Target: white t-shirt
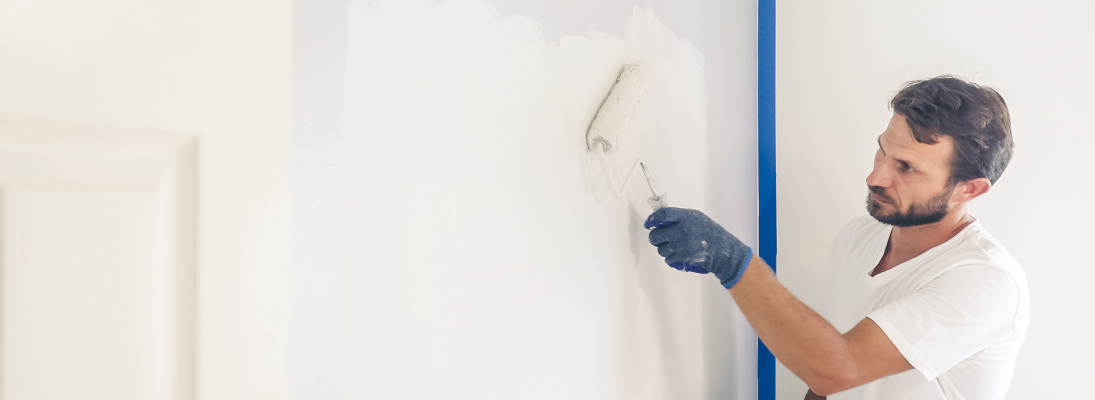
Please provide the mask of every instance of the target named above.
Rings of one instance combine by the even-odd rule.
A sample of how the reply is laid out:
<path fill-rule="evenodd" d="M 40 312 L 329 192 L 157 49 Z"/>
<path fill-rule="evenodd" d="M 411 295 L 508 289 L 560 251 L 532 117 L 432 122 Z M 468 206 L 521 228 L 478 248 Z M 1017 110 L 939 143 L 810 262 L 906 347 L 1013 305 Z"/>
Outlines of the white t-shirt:
<path fill-rule="evenodd" d="M 876 399 L 957 400 L 1003 399 L 1012 378 L 1017 352 L 1026 335 L 1029 318 L 1029 296 L 1025 274 L 1008 252 L 975 220 L 950 240 L 874 277 L 869 275 L 881 259 L 893 228 L 868 216 L 852 220 L 838 235 L 829 260 L 831 275 L 823 316 L 843 334 L 867 316 L 881 328 L 914 369 L 884 378 L 829 396 L 829 400 Z"/>

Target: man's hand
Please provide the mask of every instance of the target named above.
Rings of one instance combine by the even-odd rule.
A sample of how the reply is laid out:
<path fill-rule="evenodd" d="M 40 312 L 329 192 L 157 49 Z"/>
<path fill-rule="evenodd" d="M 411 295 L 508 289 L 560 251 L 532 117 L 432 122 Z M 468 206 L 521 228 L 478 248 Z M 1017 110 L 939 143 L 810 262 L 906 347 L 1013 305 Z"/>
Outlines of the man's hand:
<path fill-rule="evenodd" d="M 753 256 L 751 249 L 700 211 L 689 209 L 667 207 L 656 211 L 648 217 L 644 225 L 648 229 L 652 229 L 649 235 L 650 243 L 658 248 L 658 253 L 665 258 L 665 262 L 675 269 L 704 274 L 709 272 L 718 277 L 725 288 L 729 288 L 738 282 Z"/>

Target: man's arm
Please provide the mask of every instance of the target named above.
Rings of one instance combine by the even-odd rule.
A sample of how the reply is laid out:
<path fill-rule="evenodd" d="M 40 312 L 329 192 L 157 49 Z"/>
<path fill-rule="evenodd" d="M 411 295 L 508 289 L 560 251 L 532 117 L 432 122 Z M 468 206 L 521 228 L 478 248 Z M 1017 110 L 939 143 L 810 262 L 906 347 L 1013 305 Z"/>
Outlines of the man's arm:
<path fill-rule="evenodd" d="M 913 368 L 874 321 L 865 318 L 850 331 L 842 335 L 828 322 L 798 300 L 780 284 L 773 273 L 760 258 L 754 256 L 751 249 L 704 214 L 696 210 L 666 207 L 651 213 L 644 225 L 650 232 L 649 239 L 670 267 L 691 272 L 714 274 L 728 290 L 751 324 L 773 354 L 795 374 L 806 382 L 814 393 L 824 396 L 862 385 L 880 378 Z"/>
<path fill-rule="evenodd" d="M 776 358 L 807 383 L 813 393 L 821 397 L 859 386 L 886 376 L 906 371 L 913 368 L 876 324 L 866 317 L 851 330 L 842 335 L 828 322 L 796 298 L 780 284 L 768 266 L 758 257 L 754 256 L 738 282 L 728 290 L 752 326 Z"/>

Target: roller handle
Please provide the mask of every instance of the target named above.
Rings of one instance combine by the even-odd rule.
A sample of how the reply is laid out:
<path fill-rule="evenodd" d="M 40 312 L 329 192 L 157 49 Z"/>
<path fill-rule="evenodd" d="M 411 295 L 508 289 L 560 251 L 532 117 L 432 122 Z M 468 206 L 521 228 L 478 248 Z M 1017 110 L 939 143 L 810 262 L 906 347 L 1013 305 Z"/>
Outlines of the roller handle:
<path fill-rule="evenodd" d="M 663 208 L 668 207 L 667 194 L 663 193 L 662 194 L 648 198 L 647 202 L 654 211 L 657 211 Z"/>
<path fill-rule="evenodd" d="M 647 199 L 648 204 L 652 207 L 654 211 L 657 211 L 668 206 L 667 195 L 664 193 L 659 194 L 657 189 L 649 172 L 649 171 L 644 163 L 640 161 L 639 164 L 643 172 L 653 197 Z"/>

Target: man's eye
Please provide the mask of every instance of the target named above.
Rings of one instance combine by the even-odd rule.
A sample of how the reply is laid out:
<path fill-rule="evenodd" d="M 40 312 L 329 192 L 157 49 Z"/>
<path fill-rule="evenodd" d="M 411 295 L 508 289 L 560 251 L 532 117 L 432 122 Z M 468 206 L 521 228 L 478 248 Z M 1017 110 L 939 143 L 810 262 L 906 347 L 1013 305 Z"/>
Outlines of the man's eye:
<path fill-rule="evenodd" d="M 915 169 L 910 165 L 906 163 L 902 163 L 900 164 L 902 169 L 907 172 L 915 172 Z"/>

